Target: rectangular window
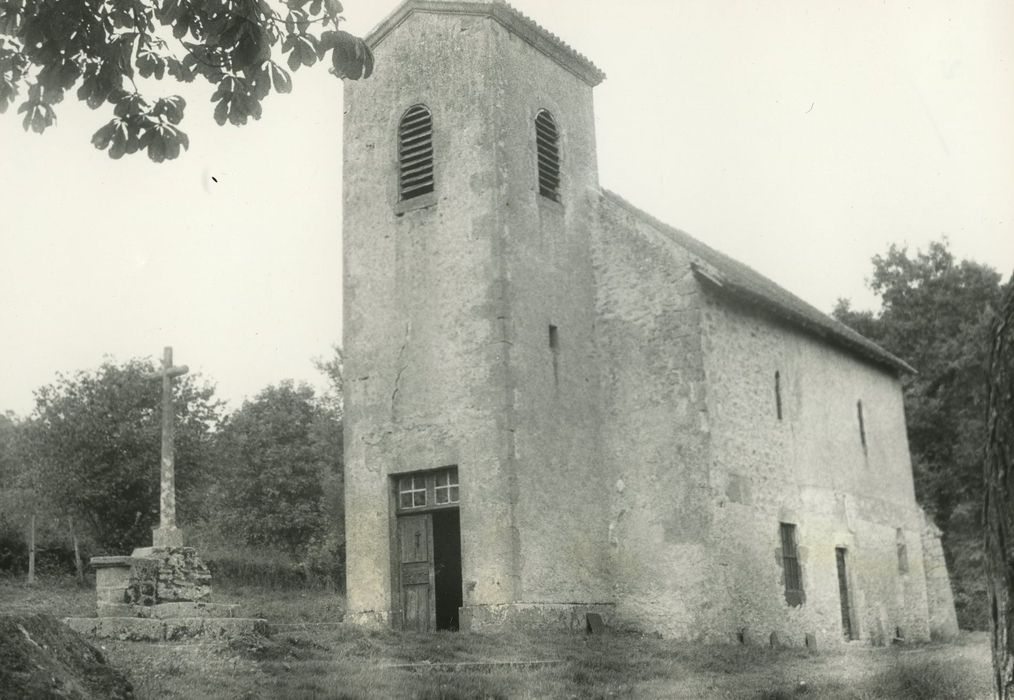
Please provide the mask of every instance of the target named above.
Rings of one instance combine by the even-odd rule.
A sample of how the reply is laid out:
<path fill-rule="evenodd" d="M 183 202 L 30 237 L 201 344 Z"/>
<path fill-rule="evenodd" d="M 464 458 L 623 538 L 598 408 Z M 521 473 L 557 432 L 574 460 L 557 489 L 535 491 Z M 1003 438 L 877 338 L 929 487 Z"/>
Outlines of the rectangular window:
<path fill-rule="evenodd" d="M 438 505 L 458 503 L 459 499 L 459 495 L 458 476 L 456 467 L 438 472 L 435 477 L 435 501 Z"/>
<path fill-rule="evenodd" d="M 792 606 L 800 606 L 803 602 L 804 596 L 796 535 L 796 528 L 794 524 L 780 523 L 780 530 L 785 597 L 788 604 Z"/>
<path fill-rule="evenodd" d="M 458 467 L 447 467 L 442 469 L 396 477 L 396 502 L 398 510 L 429 510 L 458 505 L 460 498 Z"/>
<path fill-rule="evenodd" d="M 399 506 L 402 508 L 417 508 L 426 506 L 426 488 L 424 476 L 420 475 L 402 477 L 399 481 Z"/>

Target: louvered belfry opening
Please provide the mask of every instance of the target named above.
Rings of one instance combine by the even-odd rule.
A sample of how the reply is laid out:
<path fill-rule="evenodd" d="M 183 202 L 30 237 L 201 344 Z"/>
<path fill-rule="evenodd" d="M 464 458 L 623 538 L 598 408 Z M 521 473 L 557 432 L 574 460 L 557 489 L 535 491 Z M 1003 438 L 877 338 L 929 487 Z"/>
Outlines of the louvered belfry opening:
<path fill-rule="evenodd" d="M 401 120 L 398 133 L 399 143 L 399 187 L 400 199 L 404 201 L 421 195 L 433 192 L 435 188 L 432 137 L 432 115 L 424 105 L 415 105 L 406 111 Z"/>
<path fill-rule="evenodd" d="M 535 120 L 536 130 L 536 140 L 538 159 L 538 173 L 540 194 L 554 201 L 560 202 L 560 166 L 559 133 L 555 122 L 551 114 L 545 110 L 541 110 L 537 115 Z"/>

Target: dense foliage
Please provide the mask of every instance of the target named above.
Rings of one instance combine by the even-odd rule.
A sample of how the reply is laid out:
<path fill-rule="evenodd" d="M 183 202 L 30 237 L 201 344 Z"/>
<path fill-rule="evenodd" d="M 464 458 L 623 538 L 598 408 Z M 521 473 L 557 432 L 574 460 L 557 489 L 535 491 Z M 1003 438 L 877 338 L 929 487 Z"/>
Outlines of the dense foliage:
<path fill-rule="evenodd" d="M 918 374 L 903 377 L 907 422 L 918 500 L 944 532 L 944 544 L 952 575 L 959 621 L 965 627 L 983 628 L 988 624 L 983 569 L 981 506 L 983 494 L 982 475 L 982 450 L 985 437 L 986 379 L 989 327 L 1001 299 L 1001 276 L 993 269 L 971 261 L 956 261 L 945 240 L 913 255 L 893 244 L 885 255 L 873 257 L 873 274 L 868 285 L 882 300 L 878 313 L 852 311 L 848 302 L 840 299 L 833 315 L 916 367 Z"/>
<path fill-rule="evenodd" d="M 289 550 L 303 550 L 322 539 L 327 529 L 326 517 L 329 511 L 324 483 L 341 469 L 341 424 L 336 415 L 318 402 L 311 387 L 285 382 L 265 389 L 230 416 L 216 437 L 216 479 L 221 498 L 221 517 L 226 527 L 242 535 L 247 544 L 281 546 Z"/>
<path fill-rule="evenodd" d="M 100 550 L 120 553 L 135 546 L 150 544 L 151 528 L 158 524 L 161 417 L 161 382 L 148 376 L 156 370 L 151 362 L 135 360 L 121 365 L 106 362 L 98 370 L 59 377 L 57 381 L 37 390 L 34 414 L 21 426 L 24 452 L 22 472 L 31 489 L 86 525 Z M 183 518 L 198 511 L 208 469 L 212 432 L 220 420 L 218 403 L 213 399 L 213 390 L 189 375 L 175 380 L 176 430 L 175 441 L 177 500 L 180 514 Z"/>
<path fill-rule="evenodd" d="M 114 158 L 144 150 L 154 162 L 175 158 L 189 146 L 189 138 L 180 128 L 187 102 L 179 95 L 151 97 L 152 82 L 167 79 L 188 83 L 200 78 L 213 86 L 214 118 L 220 124 L 242 125 L 261 116 L 262 102 L 271 92 L 286 93 L 292 89 L 291 75 L 279 62 L 284 61 L 290 71 L 312 65 L 330 55 L 331 71 L 340 78 L 363 79 L 372 73 L 373 57 L 365 42 L 340 29 L 342 6 L 338 0 L 287 0 L 284 5 L 263 0 L 0 0 L 0 112 L 4 112 L 18 99 L 25 129 L 41 133 L 56 122 L 55 108 L 71 90 L 93 110 L 110 103 L 114 117 L 95 133 L 91 142 Z"/>

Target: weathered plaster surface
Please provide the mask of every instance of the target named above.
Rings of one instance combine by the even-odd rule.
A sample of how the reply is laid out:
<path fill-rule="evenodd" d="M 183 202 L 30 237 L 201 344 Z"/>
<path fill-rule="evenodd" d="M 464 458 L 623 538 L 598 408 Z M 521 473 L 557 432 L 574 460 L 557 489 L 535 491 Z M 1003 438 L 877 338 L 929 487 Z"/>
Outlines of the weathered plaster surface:
<path fill-rule="evenodd" d="M 368 82 L 346 82 L 344 223 L 346 396 L 345 448 L 349 618 L 367 624 L 397 624 L 399 612 L 393 559 L 393 476 L 456 464 L 459 477 L 465 627 L 520 623 L 577 626 L 586 611 L 599 610 L 609 622 L 686 638 L 766 641 L 773 630 L 787 643 L 802 644 L 806 632 L 828 642 L 842 637 L 834 548 L 847 548 L 855 626 L 861 638 L 883 642 L 900 630 L 914 640 L 947 626 L 946 572 L 915 504 L 900 389 L 895 375 L 701 285 L 691 265 L 701 262 L 662 225 L 601 192 L 598 186 L 591 86 L 490 16 L 429 11 L 409 14 L 376 46 L 377 72 Z M 405 203 L 397 202 L 396 124 L 406 109 L 422 102 L 433 114 L 436 193 Z M 553 113 L 561 134 L 561 203 L 538 195 L 533 118 L 541 108 Z M 797 524 L 806 602 L 797 608 L 784 603 L 778 523 Z M 857 401 L 863 401 L 867 446 L 859 443 Z M 781 380 L 783 419 L 775 415 L 774 372 Z M 899 572 L 898 542 L 906 544 L 908 572 Z M 557 327 L 558 348 L 549 345 L 549 326 Z"/>
<path fill-rule="evenodd" d="M 722 615 L 726 626 L 769 629 L 801 639 L 806 631 L 825 639 L 841 639 L 842 629 L 835 547 L 846 548 L 854 621 L 862 638 L 889 642 L 899 627 L 907 638 L 927 638 L 926 590 L 921 551 L 922 514 L 915 502 L 900 386 L 895 376 L 734 301 L 706 294 L 703 325 L 709 413 L 712 427 L 710 475 L 715 521 L 711 543 L 715 556 L 714 577 L 720 587 L 734 593 Z M 790 607 L 784 601 L 778 523 L 796 524 L 806 600 L 802 606 Z M 907 548 L 908 573 L 899 572 L 898 529 Z M 856 402 L 863 402 L 866 448 L 861 441 Z M 782 419 L 776 417 L 775 372 L 781 383 Z"/>
<path fill-rule="evenodd" d="M 706 545 L 712 519 L 708 496 L 707 453 L 710 431 L 704 387 L 704 370 L 700 330 L 701 296 L 690 269 L 688 255 L 642 221 L 603 199 L 594 233 L 598 359 L 604 400 L 601 434 L 603 457 L 610 467 L 611 483 L 603 495 L 608 497 L 609 550 L 612 561 L 613 593 L 620 617 L 635 625 L 658 629 L 675 636 L 696 637 L 706 628 L 715 592 L 707 581 L 709 556 Z"/>
<path fill-rule="evenodd" d="M 490 63 L 490 32 L 478 30 L 476 18 L 416 14 L 377 48 L 377 71 L 367 83 L 346 83 L 344 249 L 345 276 L 346 426 L 346 482 L 349 607 L 354 611 L 387 614 L 392 610 L 390 475 L 458 464 L 462 496 L 461 521 L 466 603 L 503 603 L 514 599 L 517 585 L 512 540 L 512 511 L 508 413 L 505 409 L 506 363 L 510 340 L 494 232 L 496 191 L 490 144 L 496 142 L 494 105 L 474 98 L 492 91 Z M 396 122 L 409 106 L 424 103 L 433 113 L 437 194 L 434 205 L 400 213 L 396 204 Z M 443 51 L 419 52 L 424 45 L 448 47 Z"/>

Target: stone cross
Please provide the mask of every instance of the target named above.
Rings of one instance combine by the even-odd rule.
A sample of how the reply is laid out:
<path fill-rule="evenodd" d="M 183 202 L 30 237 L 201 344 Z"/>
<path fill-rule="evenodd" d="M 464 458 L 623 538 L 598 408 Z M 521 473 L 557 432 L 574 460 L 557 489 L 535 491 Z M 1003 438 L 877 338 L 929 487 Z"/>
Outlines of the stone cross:
<path fill-rule="evenodd" d="M 161 370 L 147 376 L 162 380 L 162 424 L 161 447 L 160 510 L 160 520 L 159 527 L 153 529 L 153 547 L 160 548 L 181 547 L 183 543 L 182 532 L 176 527 L 174 468 L 174 410 L 172 396 L 172 379 L 188 373 L 188 367 L 184 366 L 174 367 L 172 363 L 172 347 L 166 347 L 164 351 Z"/>

